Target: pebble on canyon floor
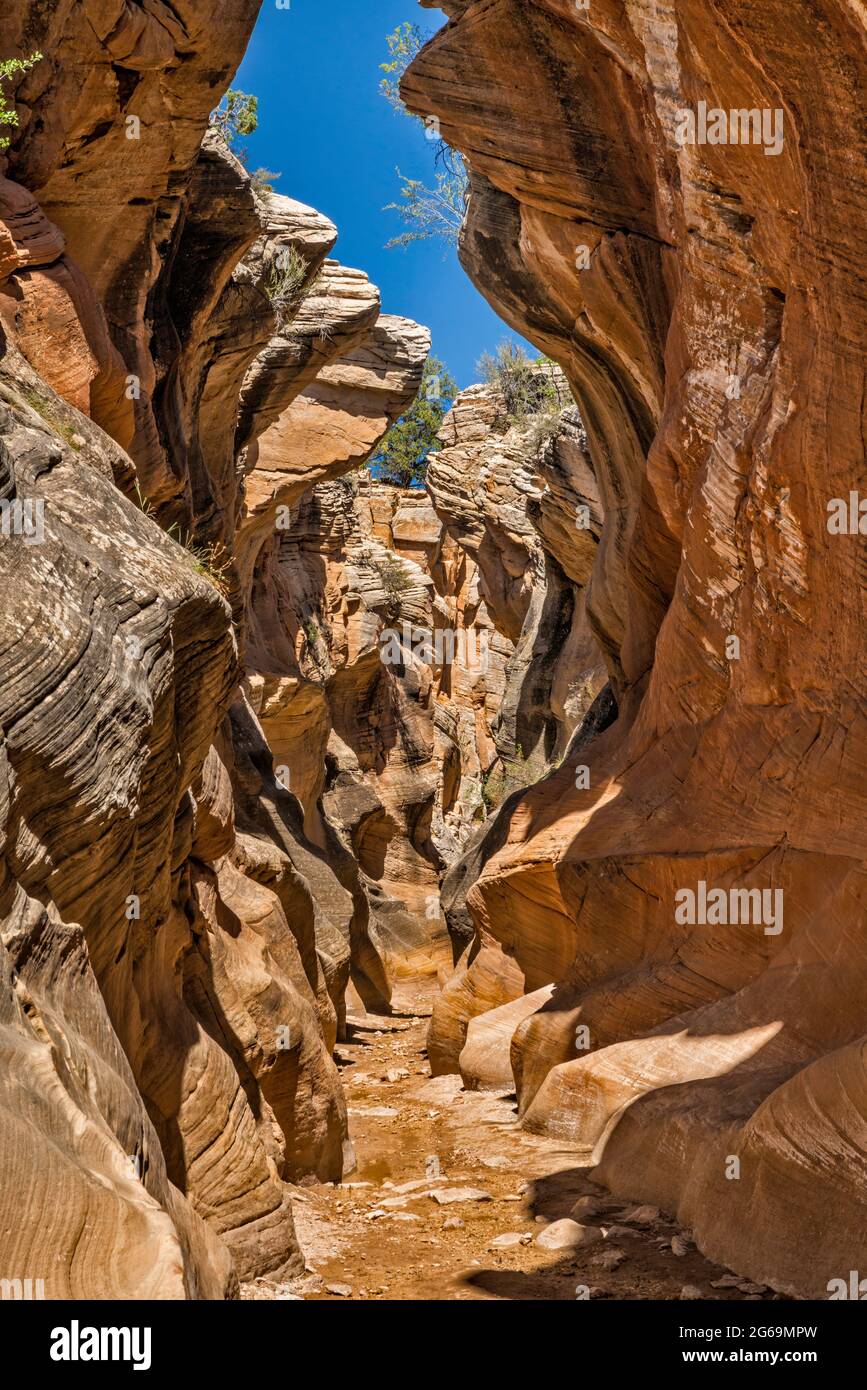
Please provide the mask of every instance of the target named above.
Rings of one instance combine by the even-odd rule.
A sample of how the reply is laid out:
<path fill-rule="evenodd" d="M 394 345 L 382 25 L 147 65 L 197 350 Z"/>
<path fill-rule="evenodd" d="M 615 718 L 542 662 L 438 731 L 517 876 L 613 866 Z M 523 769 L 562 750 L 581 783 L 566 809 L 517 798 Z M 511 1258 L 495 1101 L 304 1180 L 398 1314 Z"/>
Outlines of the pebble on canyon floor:
<path fill-rule="evenodd" d="M 567 1217 L 549 1224 L 536 1238 L 536 1245 L 549 1249 L 560 1249 L 584 1247 L 595 1244 L 603 1240 L 603 1232 L 597 1227 L 584 1226 Z"/>
<path fill-rule="evenodd" d="M 604 1208 L 606 1204 L 598 1197 L 591 1195 L 585 1195 L 578 1199 L 570 1211 L 570 1216 L 574 1219 L 578 1220 L 583 1217 L 592 1217 L 598 1215 Z M 530 1185 L 525 1183 L 525 1187 Z"/>
<path fill-rule="evenodd" d="M 657 1207 L 650 1205 L 640 1205 L 622 1213 L 622 1221 L 643 1226 L 650 1226 L 660 1221 L 660 1212 Z"/>
<path fill-rule="evenodd" d="M 621 1248 L 610 1248 L 605 1250 L 593 1257 L 593 1264 L 610 1271 L 618 1268 L 627 1258 L 626 1254 Z"/>
<path fill-rule="evenodd" d="M 490 1193 L 477 1188 L 465 1187 L 439 1191 L 434 1191 L 426 1194 L 441 1205 L 461 1202 L 488 1201 L 493 1200 Z"/>

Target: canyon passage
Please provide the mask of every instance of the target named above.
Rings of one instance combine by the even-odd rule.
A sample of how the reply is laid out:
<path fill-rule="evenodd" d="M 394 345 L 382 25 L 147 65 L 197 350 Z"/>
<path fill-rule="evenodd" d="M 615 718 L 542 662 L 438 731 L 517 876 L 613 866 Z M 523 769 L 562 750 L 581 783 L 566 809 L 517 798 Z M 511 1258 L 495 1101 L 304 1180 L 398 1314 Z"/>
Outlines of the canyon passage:
<path fill-rule="evenodd" d="M 390 121 L 406 121 L 429 159 L 428 183 L 398 173 L 408 271 L 383 294 L 367 270 L 339 259 L 338 224 L 291 193 L 304 164 L 273 106 L 237 86 L 292 20 L 279 7 L 200 0 L 9 0 L 0 19 L 0 1300 L 38 1285 L 47 1300 L 741 1300 L 857 1299 L 867 1260 L 867 833 L 864 507 L 865 469 L 865 10 L 853 0 L 450 0 L 408 8 L 368 85 Z M 505 337 L 452 377 L 429 327 L 400 311 L 424 282 L 465 298 L 454 352 L 491 310 Z M 287 149 L 282 174 L 256 167 L 250 148 L 272 119 Z M 366 143 L 361 184 L 382 208 L 375 170 L 397 163 L 385 134 Z M 346 157 L 314 128 L 303 137 L 324 170 Z M 344 73 L 321 73 L 321 102 L 345 100 Z M 411 260 L 433 236 L 451 259 Z"/>

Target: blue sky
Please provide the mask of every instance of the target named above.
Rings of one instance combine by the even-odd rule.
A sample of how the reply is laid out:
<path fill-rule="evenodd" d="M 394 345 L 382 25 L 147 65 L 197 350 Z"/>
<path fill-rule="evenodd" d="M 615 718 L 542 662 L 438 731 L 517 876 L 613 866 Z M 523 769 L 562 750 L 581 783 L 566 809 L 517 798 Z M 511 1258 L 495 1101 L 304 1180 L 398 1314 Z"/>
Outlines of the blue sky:
<path fill-rule="evenodd" d="M 291 9 L 277 9 L 276 0 L 265 0 L 245 59 L 233 85 L 259 96 L 259 130 L 245 141 L 250 168 L 261 166 L 283 173 L 274 189 L 320 210 L 336 222 L 340 235 L 334 254 L 343 263 L 363 269 L 382 291 L 383 311 L 407 315 L 432 329 L 433 351 L 444 360 L 462 388 L 479 378 L 474 366 L 483 350 L 493 351 L 502 339 L 516 337 L 494 313 L 460 267 L 455 251 L 435 240 L 386 251 L 385 243 L 404 229 L 398 215 L 381 210 L 400 196 L 396 171 L 433 183 L 433 145 L 425 140 L 422 125 L 394 111 L 379 92 L 380 64 L 388 59 L 385 36 L 404 20 L 417 22 L 427 33 L 446 21 L 440 10 L 422 10 L 411 0 L 377 0 L 370 6 L 354 0 L 291 0 Z"/>

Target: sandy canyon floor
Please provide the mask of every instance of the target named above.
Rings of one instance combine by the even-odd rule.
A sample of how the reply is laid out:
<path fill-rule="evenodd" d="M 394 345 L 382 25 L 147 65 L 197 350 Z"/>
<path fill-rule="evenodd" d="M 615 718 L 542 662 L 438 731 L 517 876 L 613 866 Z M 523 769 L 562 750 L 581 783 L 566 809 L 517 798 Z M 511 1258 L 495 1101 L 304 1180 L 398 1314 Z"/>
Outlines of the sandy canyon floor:
<path fill-rule="evenodd" d="M 243 1286 L 242 1297 L 254 1300 L 556 1300 L 595 1299 L 779 1299 L 778 1295 L 705 1260 L 686 1231 L 651 1207 L 616 1200 L 592 1182 L 561 1143 L 523 1132 L 518 1126 L 514 1093 L 465 1092 L 458 1076 L 431 1078 L 425 1052 L 426 1028 L 436 987 L 433 982 L 411 983 L 397 990 L 392 1016 L 349 1015 L 348 1041 L 338 1045 L 338 1059 L 347 1093 L 358 1167 L 341 1184 L 300 1186 L 294 1192 L 295 1222 L 307 1263 L 307 1274 L 287 1284 L 261 1279 Z M 584 1249 L 555 1250 L 537 1242 L 548 1226 L 568 1216 L 600 1231 Z"/>

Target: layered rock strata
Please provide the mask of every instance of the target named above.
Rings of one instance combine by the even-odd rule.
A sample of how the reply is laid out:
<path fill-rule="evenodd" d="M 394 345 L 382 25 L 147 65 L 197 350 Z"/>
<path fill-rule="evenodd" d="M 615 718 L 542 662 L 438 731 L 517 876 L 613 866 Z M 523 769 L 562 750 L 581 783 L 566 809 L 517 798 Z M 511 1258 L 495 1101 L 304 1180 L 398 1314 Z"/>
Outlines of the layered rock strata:
<path fill-rule="evenodd" d="M 817 1297 L 860 1261 L 867 1119 L 862 972 L 865 869 L 863 542 L 855 527 L 829 529 L 829 507 L 863 482 L 864 272 L 852 250 L 864 221 L 864 14 L 843 0 L 822 0 L 808 12 L 780 3 L 601 0 L 580 8 L 561 0 L 450 3 L 450 21 L 417 57 L 401 88 L 411 110 L 438 118 L 444 138 L 466 155 L 473 178 L 461 253 L 464 266 L 501 315 L 563 366 L 579 403 L 605 519 L 585 607 L 604 656 L 620 717 L 504 810 L 478 863 L 467 901 L 476 933 L 471 960 L 449 989 L 434 1024 L 431 1055 L 456 1070 L 472 1018 L 553 985 L 553 995 L 511 1032 L 511 1064 L 526 1125 L 560 1134 L 615 1190 L 674 1210 L 708 1255 L 783 1291 Z M 702 112 L 722 112 L 726 133 L 705 142 L 696 133 Z"/>
<path fill-rule="evenodd" d="M 329 827 L 335 826 L 347 855 L 343 880 L 357 903 L 352 935 L 367 963 L 353 960 L 353 979 L 363 999 L 382 1008 L 384 975 L 442 966 L 444 941 L 438 900 L 440 880 L 499 799 L 560 759 L 575 727 L 605 681 L 604 667 L 585 619 L 584 588 L 598 540 L 600 508 L 583 432 L 563 378 L 542 435 L 538 413 L 512 423 L 499 392 L 478 386 L 460 395 L 443 426 L 440 451 L 430 457 L 425 490 L 389 488 L 364 473 L 338 484 L 320 484 L 291 508 L 270 565 L 269 582 L 275 593 L 268 630 L 287 634 L 281 664 L 252 677 L 253 698 L 269 740 L 305 809 L 305 828 L 313 840 L 335 853 Z M 289 468 L 274 482 L 272 498 L 297 493 Z M 449 896 L 450 925 L 457 955 L 465 943 Z M 586 520 L 573 555 L 569 528 L 582 508 Z M 303 428 L 293 434 L 299 453 L 306 443 Z"/>
<path fill-rule="evenodd" d="M 288 1184 L 309 1178 L 336 1179 L 353 1162 L 342 1092 L 332 1056 L 349 971 L 354 903 L 323 848 L 305 833 L 303 805 L 281 778 L 250 699 L 267 630 L 267 555 L 275 533 L 274 511 L 257 539 L 247 519 L 261 509 L 258 442 L 328 367 L 348 377 L 343 426 L 357 436 L 345 459 L 332 441 L 331 475 L 361 460 L 417 389 L 428 341 L 422 329 L 380 316 L 378 294 L 362 275 L 325 262 L 337 234 L 326 218 L 285 198 L 258 199 L 244 169 L 206 125 L 241 55 L 258 6 L 187 5 L 182 19 L 166 6 L 18 5 L 0 21 L 1 51 L 45 54 L 14 93 L 20 122 L 0 186 L 0 494 L 4 569 L 0 697 L 0 947 L 2 1072 L 3 1272 L 45 1279 L 46 1297 L 231 1297 L 240 1278 L 301 1269 Z M 330 281 L 363 285 L 363 309 L 347 337 L 329 333 Z M 274 304 L 274 270 L 292 250 L 305 267 L 293 298 Z M 246 389 L 263 357 L 284 375 L 251 398 Z M 384 378 L 371 411 L 371 374 Z"/>
<path fill-rule="evenodd" d="M 442 448 L 432 456 L 425 483 L 446 531 L 470 560 L 481 612 L 511 648 L 503 673 L 502 686 L 492 692 L 496 714 L 491 720 L 498 757 L 485 764 L 489 805 L 517 784 L 535 780 L 562 757 L 571 737 L 607 678 L 586 614 L 585 593 L 601 532 L 602 512 L 583 427 L 561 373 L 555 373 L 553 407 L 511 419 L 503 395 L 495 388 L 478 385 L 459 395 L 441 431 Z M 455 594 L 455 603 L 466 610 L 467 599 Z"/>

